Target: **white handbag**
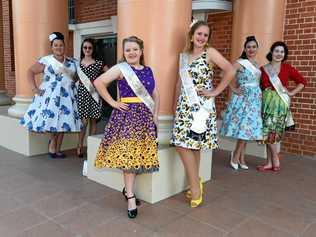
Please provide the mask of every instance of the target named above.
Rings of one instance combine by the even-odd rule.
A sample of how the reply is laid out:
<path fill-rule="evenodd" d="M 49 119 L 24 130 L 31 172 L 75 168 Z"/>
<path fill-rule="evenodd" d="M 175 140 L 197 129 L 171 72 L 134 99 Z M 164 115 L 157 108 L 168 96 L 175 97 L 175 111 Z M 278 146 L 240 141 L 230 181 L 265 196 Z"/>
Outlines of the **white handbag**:
<path fill-rule="evenodd" d="M 193 119 L 192 124 L 190 129 L 194 132 L 198 134 L 204 133 L 208 128 L 207 125 L 207 121 L 210 115 L 210 114 L 205 108 L 201 106 L 199 110 L 195 112 L 192 113 L 193 117 Z"/>

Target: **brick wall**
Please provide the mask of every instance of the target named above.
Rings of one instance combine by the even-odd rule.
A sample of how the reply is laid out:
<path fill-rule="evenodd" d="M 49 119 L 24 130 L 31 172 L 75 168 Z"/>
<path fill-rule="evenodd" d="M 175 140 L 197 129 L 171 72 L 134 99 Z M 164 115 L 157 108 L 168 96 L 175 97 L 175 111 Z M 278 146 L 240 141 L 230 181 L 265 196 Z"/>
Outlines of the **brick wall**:
<path fill-rule="evenodd" d="M 117 15 L 117 0 L 76 0 L 75 3 L 75 15 L 76 23 L 81 23 L 97 21 L 109 19 L 112 15 Z"/>
<path fill-rule="evenodd" d="M 297 129 L 293 132 L 287 132 L 282 143 L 282 151 L 299 155 L 316 156 L 316 65 L 316 0 L 287 0 L 285 21 L 284 24 L 284 39 L 289 47 L 290 52 L 288 61 L 299 70 L 308 81 L 308 86 L 293 99 L 292 108 Z M 211 45 L 218 50 L 230 61 L 231 42 L 232 36 L 232 13 L 218 13 L 216 14 L 209 14 L 208 18 L 208 22 L 212 30 Z M 223 94 L 216 99 L 218 114 L 225 108 L 224 102 L 226 101 L 227 93 L 226 89 Z M 217 71 L 215 84 L 219 82 L 218 69 Z"/>
<path fill-rule="evenodd" d="M 296 131 L 287 133 L 282 146 L 283 151 L 296 154 L 316 157 L 316 0 L 287 0 L 284 30 L 284 39 L 289 48 L 289 62 L 299 70 L 308 81 L 308 86 L 300 93 L 296 95 L 292 101 L 292 109 L 297 126 Z"/>
<path fill-rule="evenodd" d="M 11 8 L 12 1 L 10 0 L 0 0 L 2 3 L 3 25 L 3 32 L 5 32 L 5 34 L 3 34 L 3 44 L 4 62 L 4 66 L 5 86 L 8 94 L 12 96 L 16 95 L 15 94 L 15 75 L 14 54 L 13 36 L 12 17 L 12 6 Z"/>
<path fill-rule="evenodd" d="M 3 30 L 2 13 L 2 3 L 0 0 L 0 90 L 4 90 L 5 88 L 4 72 L 4 68 L 3 55 L 4 57 L 3 50 Z"/>
<path fill-rule="evenodd" d="M 228 13 L 224 13 L 208 14 L 208 22 L 212 32 L 211 37 L 211 46 L 218 50 L 226 59 L 230 61 L 231 46 L 232 34 L 232 22 L 233 16 L 232 12 Z M 216 104 L 218 115 L 220 114 L 222 110 L 226 107 L 225 104 L 227 97 L 228 89 L 226 89 L 220 96 L 216 97 Z M 215 85 L 219 82 L 219 70 L 216 70 Z"/>

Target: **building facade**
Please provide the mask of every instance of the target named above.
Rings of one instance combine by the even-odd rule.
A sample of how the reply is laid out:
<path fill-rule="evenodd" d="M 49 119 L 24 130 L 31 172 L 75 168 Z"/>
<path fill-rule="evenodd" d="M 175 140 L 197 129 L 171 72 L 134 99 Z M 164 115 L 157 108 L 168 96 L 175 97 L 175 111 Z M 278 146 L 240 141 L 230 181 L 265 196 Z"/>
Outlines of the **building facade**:
<path fill-rule="evenodd" d="M 22 60 L 26 53 L 21 53 L 21 46 L 29 48 L 35 47 L 29 37 L 45 42 L 45 36 L 51 30 L 60 31 L 67 34 L 68 54 L 79 58 L 80 44 L 85 37 L 96 38 L 99 55 L 108 65 L 113 65 L 120 56 L 120 41 L 125 35 L 136 34 L 145 39 L 145 51 L 149 64 L 153 66 L 158 82 L 159 89 L 164 96 L 161 112 L 162 120 L 171 120 L 172 116 L 173 90 L 176 78 L 177 55 L 184 43 L 184 35 L 191 17 L 191 12 L 197 18 L 207 20 L 212 30 L 211 41 L 212 46 L 219 50 L 229 61 L 234 61 L 241 51 L 243 40 L 246 35 L 256 35 L 260 43 L 259 63 L 265 64 L 264 58 L 272 42 L 276 40 L 284 40 L 289 47 L 289 62 L 299 70 L 308 81 L 308 86 L 292 100 L 292 109 L 297 126 L 295 131 L 287 133 L 280 147 L 282 151 L 305 156 L 316 157 L 316 0 L 234 0 L 230 1 L 218 0 L 203 1 L 197 0 L 190 1 L 186 0 L 139 0 L 135 1 L 125 0 L 60 0 L 54 1 L 44 0 L 0 0 L 0 49 L 4 49 L 0 55 L 0 97 L 4 104 L 8 104 L 8 96 L 18 103 L 27 103 L 31 97 L 31 93 L 22 77 L 24 68 L 29 65 Z M 29 17 L 27 10 L 30 5 L 37 6 L 30 20 L 40 20 L 45 27 L 45 32 L 37 33 L 42 28 L 38 23 L 34 30 L 33 35 L 19 34 L 24 23 L 24 17 Z M 224 109 L 227 96 L 227 91 L 216 99 L 217 108 L 219 112 Z M 31 50 L 29 60 L 35 61 L 38 53 L 49 52 L 49 47 L 43 47 L 37 51 Z M 166 57 L 165 66 L 161 62 L 159 53 Z M 36 12 L 49 13 L 49 18 L 44 14 L 37 14 Z M 181 44 L 172 43 L 167 40 L 177 41 Z M 169 29 L 178 29 L 176 34 Z M 51 21 L 59 22 L 52 25 Z M 46 5 L 42 2 L 51 2 Z"/>

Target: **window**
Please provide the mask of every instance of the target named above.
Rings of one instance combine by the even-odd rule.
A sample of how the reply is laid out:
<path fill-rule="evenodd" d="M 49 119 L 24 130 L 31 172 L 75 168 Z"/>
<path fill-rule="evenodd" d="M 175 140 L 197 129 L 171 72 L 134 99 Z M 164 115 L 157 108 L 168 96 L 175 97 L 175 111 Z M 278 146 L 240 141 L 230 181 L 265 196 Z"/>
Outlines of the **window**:
<path fill-rule="evenodd" d="M 69 24 L 74 24 L 76 23 L 75 16 L 75 0 L 68 0 L 68 4 L 69 20 Z"/>

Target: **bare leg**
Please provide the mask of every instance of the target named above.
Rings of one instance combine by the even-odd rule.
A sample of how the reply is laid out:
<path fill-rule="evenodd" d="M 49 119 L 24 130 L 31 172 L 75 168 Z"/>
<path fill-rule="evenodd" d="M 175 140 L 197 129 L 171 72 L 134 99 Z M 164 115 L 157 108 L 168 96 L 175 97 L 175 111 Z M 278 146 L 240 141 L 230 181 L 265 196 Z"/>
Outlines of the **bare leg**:
<path fill-rule="evenodd" d="M 125 172 L 123 173 L 125 186 L 126 192 L 127 197 L 132 197 L 134 194 L 134 186 L 135 182 L 136 174 L 132 173 L 129 173 Z M 134 199 L 128 199 L 128 210 L 131 210 L 136 209 L 136 198 L 132 198 Z"/>
<path fill-rule="evenodd" d="M 56 153 L 59 153 L 61 148 L 62 143 L 64 135 L 64 134 L 65 133 L 62 132 L 58 133 L 56 141 Z"/>
<path fill-rule="evenodd" d="M 243 152 L 244 146 L 245 141 L 238 139 L 236 145 L 236 147 L 234 151 L 233 159 L 233 163 L 237 164 L 240 160 Z"/>
<path fill-rule="evenodd" d="M 180 147 L 176 147 L 176 149 L 179 154 L 187 174 L 188 179 L 192 195 L 192 199 L 197 199 L 200 197 L 199 176 L 199 172 L 196 159 L 193 151 L 192 150 Z"/>
<path fill-rule="evenodd" d="M 191 150 L 193 153 L 196 160 L 197 170 L 198 168 L 198 173 L 199 175 L 200 162 L 200 158 L 201 160 L 200 155 L 200 150 Z"/>
<path fill-rule="evenodd" d="M 96 134 L 97 126 L 96 127 L 97 121 L 96 119 L 91 119 L 90 122 L 90 128 L 89 135 L 93 135 Z"/>
<path fill-rule="evenodd" d="M 89 122 L 88 119 L 81 119 L 82 125 L 82 126 L 81 130 L 79 134 L 77 148 L 77 156 L 81 158 L 83 157 L 83 147 L 84 139 L 86 134 L 88 122 Z"/>
<path fill-rule="evenodd" d="M 48 150 L 50 153 L 56 153 L 56 148 L 57 140 L 56 142 L 57 138 L 57 133 L 51 133 L 50 136 L 50 141 L 49 145 Z"/>
<path fill-rule="evenodd" d="M 245 158 L 245 152 L 247 144 L 247 142 L 243 140 L 243 145 L 241 149 L 240 157 L 239 162 L 240 160 L 240 164 L 246 165 Z"/>
<path fill-rule="evenodd" d="M 86 119 L 82 119 L 82 122 L 83 126 L 79 134 L 79 136 L 78 147 L 82 147 L 84 142 L 84 139 L 85 135 L 88 122 L 88 120 Z"/>
<path fill-rule="evenodd" d="M 275 167 L 279 167 L 280 165 L 280 163 L 277 150 L 277 144 L 268 144 L 269 149 L 270 147 L 271 156 L 271 160 L 272 164 L 270 165 L 273 165 Z"/>
<path fill-rule="evenodd" d="M 272 156 L 273 156 L 270 146 L 270 144 L 267 144 L 266 146 L 267 156 L 267 160 L 265 164 L 260 166 L 262 167 L 261 169 L 263 170 L 272 168 L 273 165 L 272 160 Z"/>

